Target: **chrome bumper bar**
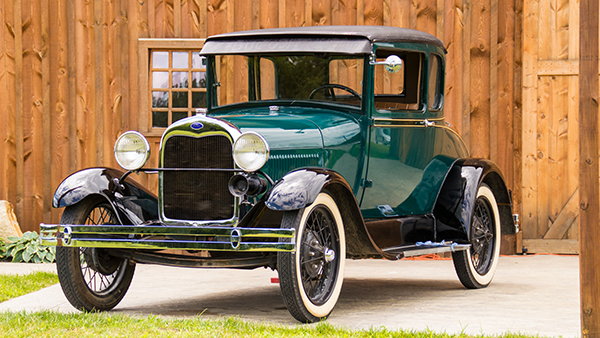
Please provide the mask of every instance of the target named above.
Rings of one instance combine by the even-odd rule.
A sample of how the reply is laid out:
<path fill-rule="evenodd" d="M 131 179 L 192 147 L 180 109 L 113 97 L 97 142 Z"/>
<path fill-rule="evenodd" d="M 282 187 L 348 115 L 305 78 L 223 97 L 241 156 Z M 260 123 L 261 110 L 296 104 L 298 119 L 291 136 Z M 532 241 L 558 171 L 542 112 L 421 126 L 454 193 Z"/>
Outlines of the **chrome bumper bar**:
<path fill-rule="evenodd" d="M 293 239 L 295 235 L 295 229 L 218 227 L 219 226 L 155 226 L 89 225 L 48 224 L 40 224 L 40 244 L 48 246 L 83 247 L 106 248 L 137 249 L 169 249 L 192 250 L 230 251 L 277 252 L 294 252 L 295 246 Z M 278 239 L 291 239 L 285 242 L 279 242 Z"/>

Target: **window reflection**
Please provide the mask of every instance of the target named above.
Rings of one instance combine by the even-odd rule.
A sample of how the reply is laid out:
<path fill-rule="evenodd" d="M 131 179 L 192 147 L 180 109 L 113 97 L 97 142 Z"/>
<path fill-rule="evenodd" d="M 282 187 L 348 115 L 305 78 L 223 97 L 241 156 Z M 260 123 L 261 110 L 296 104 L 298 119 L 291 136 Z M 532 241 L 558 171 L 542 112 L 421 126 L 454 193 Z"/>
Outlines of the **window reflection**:
<path fill-rule="evenodd" d="M 155 88 L 168 88 L 169 74 L 168 72 L 152 72 L 152 87 Z"/>
<path fill-rule="evenodd" d="M 167 52 L 152 52 L 152 67 L 155 68 L 169 68 L 169 53 Z"/>
<path fill-rule="evenodd" d="M 173 59 L 173 68 L 189 68 L 189 53 L 187 52 L 174 52 L 172 53 Z"/>

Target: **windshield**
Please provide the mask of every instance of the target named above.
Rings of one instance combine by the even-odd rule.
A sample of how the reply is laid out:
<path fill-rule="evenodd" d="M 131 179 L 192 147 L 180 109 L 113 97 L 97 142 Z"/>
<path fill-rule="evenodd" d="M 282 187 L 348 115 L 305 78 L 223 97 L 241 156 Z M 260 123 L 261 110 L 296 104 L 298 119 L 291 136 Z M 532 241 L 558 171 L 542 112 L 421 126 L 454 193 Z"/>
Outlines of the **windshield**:
<path fill-rule="evenodd" d="M 275 55 L 216 55 L 214 63 L 217 105 L 257 101 L 284 100 L 301 100 L 333 102 L 339 104 L 361 107 L 362 93 L 363 58 L 359 56 L 313 54 L 303 55 L 289 55 L 285 56 Z"/>

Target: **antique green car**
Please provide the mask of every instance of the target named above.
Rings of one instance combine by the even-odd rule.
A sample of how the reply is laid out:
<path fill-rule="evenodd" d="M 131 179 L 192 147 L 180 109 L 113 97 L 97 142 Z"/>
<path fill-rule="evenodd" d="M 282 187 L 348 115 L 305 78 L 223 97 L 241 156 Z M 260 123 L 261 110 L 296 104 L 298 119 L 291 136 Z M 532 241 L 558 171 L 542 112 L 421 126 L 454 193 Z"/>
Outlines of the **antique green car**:
<path fill-rule="evenodd" d="M 444 120 L 444 86 L 445 50 L 441 41 L 426 33 L 403 28 L 375 26 L 324 26 L 237 32 L 208 37 L 201 52 L 207 71 L 207 107 L 167 127 L 161 139 L 158 168 L 145 168 L 150 149 L 147 139 L 135 130 L 122 134 L 115 143 L 115 157 L 125 171 L 109 168 L 93 168 L 76 172 L 62 182 L 55 193 L 53 207 L 66 207 L 59 225 L 41 224 L 42 244 L 57 246 L 57 270 L 64 293 L 74 307 L 88 311 L 112 309 L 123 298 L 130 284 L 136 263 L 206 268 L 269 268 L 278 270 L 282 296 L 291 316 L 302 322 L 314 322 L 329 316 L 340 296 L 346 259 L 378 258 L 392 260 L 430 253 L 451 252 L 459 279 L 468 288 L 483 288 L 492 281 L 499 255 L 501 235 L 515 233 L 510 194 L 498 167 L 488 160 L 470 158 L 463 141 Z M 141 172 L 158 174 L 158 197 L 131 179 L 130 174 Z"/>

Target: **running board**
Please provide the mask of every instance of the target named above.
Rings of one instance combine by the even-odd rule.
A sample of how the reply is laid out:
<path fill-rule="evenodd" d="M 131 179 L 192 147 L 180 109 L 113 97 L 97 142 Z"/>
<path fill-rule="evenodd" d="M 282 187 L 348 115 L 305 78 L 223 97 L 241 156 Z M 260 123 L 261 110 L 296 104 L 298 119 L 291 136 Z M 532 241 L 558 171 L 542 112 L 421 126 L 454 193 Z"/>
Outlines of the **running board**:
<path fill-rule="evenodd" d="M 416 244 L 393 247 L 382 249 L 386 253 L 396 255 L 403 257 L 417 256 L 422 255 L 436 253 L 455 252 L 468 250 L 471 246 L 470 244 L 461 244 L 450 242 L 431 242 L 417 242 Z"/>

